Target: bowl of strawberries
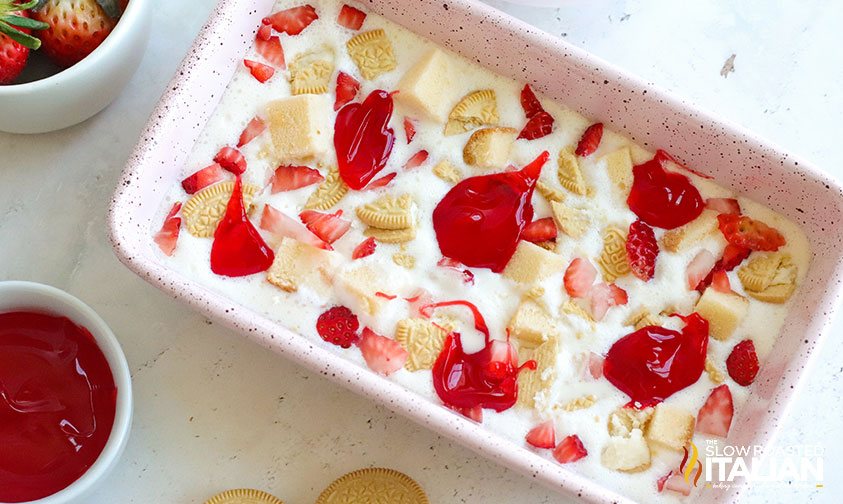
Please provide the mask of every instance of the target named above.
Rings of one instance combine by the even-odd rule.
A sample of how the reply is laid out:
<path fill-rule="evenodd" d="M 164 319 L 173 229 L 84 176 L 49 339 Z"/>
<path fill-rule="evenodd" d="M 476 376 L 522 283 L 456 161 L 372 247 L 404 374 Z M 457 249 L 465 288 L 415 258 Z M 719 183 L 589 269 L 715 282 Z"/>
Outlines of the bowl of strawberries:
<path fill-rule="evenodd" d="M 0 131 L 15 133 L 39 133 L 57 130 L 82 122 L 108 106 L 122 91 L 139 65 L 148 42 L 151 0 L 0 0 L 0 111 Z"/>

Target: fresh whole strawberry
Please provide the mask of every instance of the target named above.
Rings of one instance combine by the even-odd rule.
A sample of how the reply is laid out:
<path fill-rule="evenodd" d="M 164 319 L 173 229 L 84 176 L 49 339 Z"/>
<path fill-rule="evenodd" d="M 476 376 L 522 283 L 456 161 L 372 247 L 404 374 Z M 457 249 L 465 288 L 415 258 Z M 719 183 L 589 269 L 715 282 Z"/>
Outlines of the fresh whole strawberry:
<path fill-rule="evenodd" d="M 344 348 L 348 348 L 359 340 L 359 335 L 357 331 L 359 327 L 359 323 L 357 317 L 353 314 L 349 308 L 342 306 L 334 306 L 319 316 L 316 325 L 317 331 L 321 338 L 325 341 Z"/>
<path fill-rule="evenodd" d="M 753 382 L 759 370 L 759 364 L 757 355 L 752 340 L 744 340 L 737 344 L 733 349 L 726 361 L 728 374 L 738 385 L 747 386 Z"/>
<path fill-rule="evenodd" d="M 41 41 L 30 35 L 30 29 L 42 29 L 49 26 L 40 22 L 30 19 L 26 10 L 35 5 L 35 1 L 24 3 L 17 3 L 10 0 L 0 0 L 0 85 L 10 84 L 18 77 L 23 70 L 28 59 L 30 49 L 39 49 Z"/>
<path fill-rule="evenodd" d="M 76 64 L 96 49 L 112 31 L 122 13 L 118 0 L 39 0 L 32 10 L 33 18 L 49 25 L 49 27 L 39 31 L 37 35 L 42 43 L 42 50 L 57 64 L 66 67 Z"/>
<path fill-rule="evenodd" d="M 642 280 L 646 282 L 654 277 L 655 269 L 655 264 L 659 251 L 658 246 L 653 229 L 639 219 L 630 225 L 626 243 L 627 259 L 630 268 L 633 274 Z"/>

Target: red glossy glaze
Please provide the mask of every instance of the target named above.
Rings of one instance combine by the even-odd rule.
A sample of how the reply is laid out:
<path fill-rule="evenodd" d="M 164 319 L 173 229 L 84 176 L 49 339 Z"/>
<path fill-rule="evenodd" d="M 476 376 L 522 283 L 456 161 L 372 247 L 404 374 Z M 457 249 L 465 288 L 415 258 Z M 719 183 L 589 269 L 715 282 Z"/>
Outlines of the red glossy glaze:
<path fill-rule="evenodd" d="M 633 168 L 634 181 L 627 203 L 630 209 L 643 221 L 649 225 L 666 229 L 673 229 L 689 222 L 697 218 L 705 207 L 705 203 L 699 192 L 687 177 L 679 173 L 665 171 L 664 164 L 669 160 L 664 156 L 656 156 L 654 159 Z"/>
<path fill-rule="evenodd" d="M 433 223 L 440 249 L 443 255 L 470 267 L 484 267 L 496 272 L 502 271 L 513 254 L 523 229 L 532 221 L 533 215 L 531 199 L 534 188 L 542 167 L 550 155 L 545 151 L 535 160 L 521 170 L 468 178 L 453 187 L 438 204 L 433 213 Z"/>
<path fill-rule="evenodd" d="M 686 317 L 679 316 L 686 324 L 681 332 L 655 326 L 647 326 L 620 339 L 611 347 L 603 363 L 603 375 L 618 389 L 630 396 L 632 406 L 645 407 L 659 403 L 674 393 L 696 382 L 703 372 L 709 332 L 708 322 L 696 312 Z"/>
<path fill-rule="evenodd" d="M 366 186 L 385 166 L 391 153 L 395 138 L 393 129 L 387 127 L 393 112 L 392 95 L 382 90 L 375 90 L 361 103 L 349 103 L 339 111 L 335 122 L 334 141 L 340 176 L 351 189 L 359 190 Z"/>
<path fill-rule="evenodd" d="M 39 499 L 58 492 L 77 480 L 96 460 L 106 444 L 114 421 L 116 406 L 116 389 L 110 367 L 91 334 L 64 317 L 28 312 L 0 313 L 0 502 L 22 502 Z"/>
<path fill-rule="evenodd" d="M 256 273 L 267 270 L 271 265 L 274 259 L 274 253 L 266 244 L 247 216 L 242 193 L 242 182 L 238 176 L 224 215 L 215 232 L 210 259 L 212 271 L 217 274 L 232 277 L 238 277 Z"/>
<path fill-rule="evenodd" d="M 452 301 L 432 304 L 425 308 L 460 305 L 471 308 L 475 321 L 475 328 L 485 335 L 485 347 L 478 352 L 467 355 L 463 349 L 459 333 L 449 334 L 432 370 L 434 387 L 439 397 L 445 404 L 459 410 L 481 407 L 502 411 L 514 406 L 518 394 L 517 378 L 520 371 L 524 368 L 536 369 L 536 362 L 531 360 L 518 367 L 517 358 L 508 342 L 492 341 L 489 336 L 489 331 L 483 318 L 476 306 L 466 301 Z M 506 349 L 501 356 L 501 345 L 505 345 Z"/>

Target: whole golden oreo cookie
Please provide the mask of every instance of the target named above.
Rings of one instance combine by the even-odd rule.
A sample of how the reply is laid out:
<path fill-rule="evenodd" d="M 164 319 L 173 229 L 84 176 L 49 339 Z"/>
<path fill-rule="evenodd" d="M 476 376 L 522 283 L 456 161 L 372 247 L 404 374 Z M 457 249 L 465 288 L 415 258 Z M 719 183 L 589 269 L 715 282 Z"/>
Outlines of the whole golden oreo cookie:
<path fill-rule="evenodd" d="M 317 500 L 315 504 L 429 504 L 429 499 L 419 485 L 407 475 L 394 470 L 383 468 L 369 468 L 355 471 L 347 474 L 334 481 L 329 487 L 324 490 Z"/>
<path fill-rule="evenodd" d="M 251 489 L 233 489 L 221 493 L 206 501 L 204 504 L 284 504 L 281 500 L 268 493 L 262 491 Z"/>
<path fill-rule="evenodd" d="M 193 195 L 183 207 L 182 212 L 187 230 L 192 235 L 198 237 L 213 237 L 218 224 L 225 212 L 234 187 L 234 182 L 223 182 L 208 187 Z M 260 191 L 259 187 L 248 184 L 243 184 L 242 189 L 244 204 L 248 210 L 255 195 Z"/>

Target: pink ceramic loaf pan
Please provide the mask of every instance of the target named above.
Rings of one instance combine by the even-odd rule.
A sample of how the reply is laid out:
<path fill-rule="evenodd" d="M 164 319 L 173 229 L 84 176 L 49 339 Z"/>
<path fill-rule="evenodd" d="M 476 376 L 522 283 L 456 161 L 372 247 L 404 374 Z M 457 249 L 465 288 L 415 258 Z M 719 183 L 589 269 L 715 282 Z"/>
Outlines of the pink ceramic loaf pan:
<path fill-rule="evenodd" d="M 536 89 L 652 149 L 665 148 L 689 165 L 716 178 L 720 183 L 769 206 L 803 226 L 815 254 L 805 282 L 799 290 L 777 346 L 752 388 L 755 392 L 734 421 L 730 444 L 764 444 L 771 440 L 819 346 L 838 305 L 843 274 L 843 193 L 839 184 L 819 170 L 779 148 L 581 50 L 474 0 L 368 0 L 364 6 L 508 77 L 531 84 Z M 179 180 L 182 165 L 248 47 L 261 20 L 271 9 L 275 0 L 222 0 L 201 32 L 158 105 L 127 164 L 110 209 L 111 238 L 117 255 L 127 266 L 149 282 L 265 346 L 488 457 L 531 476 L 556 489 L 593 502 L 632 502 L 573 472 L 521 448 L 474 423 L 328 351 L 260 315 L 182 277 L 159 262 L 153 251 L 152 220 L 169 188 Z M 732 502 L 735 497 L 708 488 L 697 502 Z"/>

